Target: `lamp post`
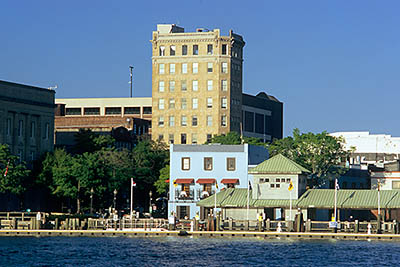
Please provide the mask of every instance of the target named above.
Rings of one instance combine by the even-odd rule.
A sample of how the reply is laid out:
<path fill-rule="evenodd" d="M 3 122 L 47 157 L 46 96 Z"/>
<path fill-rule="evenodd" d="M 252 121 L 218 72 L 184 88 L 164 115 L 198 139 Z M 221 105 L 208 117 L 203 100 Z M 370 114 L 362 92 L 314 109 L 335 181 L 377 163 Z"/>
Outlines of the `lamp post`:
<path fill-rule="evenodd" d="M 115 188 L 113 192 L 114 194 L 113 204 L 114 206 L 114 210 L 116 210 L 116 199 L 117 191 Z"/>
<path fill-rule="evenodd" d="M 149 212 L 151 216 L 152 210 L 152 192 L 150 189 L 149 196 L 150 200 L 149 205 Z"/>
<path fill-rule="evenodd" d="M 93 214 L 93 196 L 94 190 L 95 189 L 91 188 L 90 193 L 90 214 Z"/>

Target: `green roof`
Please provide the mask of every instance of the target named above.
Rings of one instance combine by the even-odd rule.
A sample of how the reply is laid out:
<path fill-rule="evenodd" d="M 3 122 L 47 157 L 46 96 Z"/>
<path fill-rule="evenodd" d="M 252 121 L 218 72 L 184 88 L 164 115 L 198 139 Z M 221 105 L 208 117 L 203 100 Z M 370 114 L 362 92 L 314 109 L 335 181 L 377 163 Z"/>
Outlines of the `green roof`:
<path fill-rule="evenodd" d="M 360 190 L 342 189 L 337 191 L 337 207 L 340 209 L 377 209 L 378 203 L 378 190 Z M 330 209 L 334 209 L 334 189 L 310 189 L 303 194 L 298 200 L 292 200 L 292 204 L 293 208 L 307 208 Z M 228 188 L 217 193 L 217 207 L 226 208 L 243 208 L 247 206 L 247 188 Z M 381 208 L 387 208 L 391 209 L 400 208 L 400 190 L 382 190 L 380 193 L 380 200 Z M 258 208 L 263 207 L 267 208 L 280 207 L 289 207 L 289 200 L 281 199 L 260 199 L 254 200 L 252 197 L 252 192 L 250 189 L 249 196 L 249 206 L 253 208 Z M 209 207 L 214 207 L 215 203 L 215 196 L 213 195 L 196 203 L 198 206 Z"/>
<path fill-rule="evenodd" d="M 218 192 L 216 196 L 217 200 L 217 207 L 227 208 L 231 207 L 232 208 L 242 208 L 247 207 L 247 188 L 228 188 L 219 192 Z M 289 207 L 289 200 L 285 200 L 277 199 L 279 200 L 270 199 L 254 200 L 252 197 L 252 190 L 250 190 L 249 195 L 249 207 Z M 213 195 L 209 197 L 198 202 L 197 203 L 198 206 L 211 207 L 215 207 L 215 196 Z M 295 203 L 294 199 L 292 203 Z"/>
<path fill-rule="evenodd" d="M 337 207 L 344 209 L 377 209 L 378 203 L 378 190 L 358 190 L 344 189 L 337 191 Z M 317 208 L 330 209 L 334 208 L 334 189 L 311 189 L 304 193 L 297 202 L 297 206 L 301 208 L 310 208 L 314 207 Z M 382 208 L 400 208 L 400 190 L 380 190 L 380 204 Z"/>
<path fill-rule="evenodd" d="M 310 171 L 293 161 L 280 154 L 277 155 L 261 163 L 255 167 L 250 170 L 249 169 L 249 173 L 254 174 L 260 173 L 267 174 L 265 173 L 272 174 L 293 174 L 310 173 Z"/>

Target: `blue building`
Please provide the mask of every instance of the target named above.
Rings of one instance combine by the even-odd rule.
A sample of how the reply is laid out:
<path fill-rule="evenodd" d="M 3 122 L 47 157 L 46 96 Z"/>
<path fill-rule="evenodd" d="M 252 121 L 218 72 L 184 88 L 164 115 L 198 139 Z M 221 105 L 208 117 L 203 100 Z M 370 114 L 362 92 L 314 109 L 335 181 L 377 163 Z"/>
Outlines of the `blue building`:
<path fill-rule="evenodd" d="M 252 176 L 248 174 L 248 169 L 262 162 L 268 158 L 268 150 L 263 147 L 245 144 L 241 145 L 222 145 L 218 144 L 200 145 L 176 145 L 170 144 L 170 169 L 169 196 L 168 213 L 175 212 L 178 219 L 189 218 L 193 218 L 198 212 L 201 218 L 210 211 L 205 208 L 196 206 L 197 202 L 227 188 L 247 188 L 249 182 L 252 183 Z"/>

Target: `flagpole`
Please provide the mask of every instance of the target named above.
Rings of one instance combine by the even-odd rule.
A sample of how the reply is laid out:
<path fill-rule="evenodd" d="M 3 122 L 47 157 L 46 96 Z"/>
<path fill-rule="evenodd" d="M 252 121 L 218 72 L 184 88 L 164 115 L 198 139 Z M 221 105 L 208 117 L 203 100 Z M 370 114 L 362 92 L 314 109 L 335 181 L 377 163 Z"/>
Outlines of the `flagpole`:
<path fill-rule="evenodd" d="M 290 203 L 290 210 L 289 217 L 290 215 L 289 221 L 293 220 L 292 219 L 292 201 L 291 190 L 289 191 Z"/>
<path fill-rule="evenodd" d="M 381 213 L 380 210 L 380 178 L 378 181 L 378 215 L 379 217 Z"/>
<path fill-rule="evenodd" d="M 130 203 L 130 209 L 131 219 L 133 215 L 133 178 L 131 178 L 131 188 Z"/>
<path fill-rule="evenodd" d="M 335 187 L 334 202 L 335 200 L 334 207 L 334 220 L 336 223 L 337 211 L 337 179 L 335 179 Z"/>
<path fill-rule="evenodd" d="M 216 214 L 217 202 L 217 196 L 216 198 L 217 192 L 217 183 L 215 186 L 215 191 L 214 196 L 215 194 L 214 201 L 214 218 L 216 218 Z"/>
<path fill-rule="evenodd" d="M 249 192 L 250 182 L 248 179 L 247 188 L 247 222 L 249 219 Z"/>

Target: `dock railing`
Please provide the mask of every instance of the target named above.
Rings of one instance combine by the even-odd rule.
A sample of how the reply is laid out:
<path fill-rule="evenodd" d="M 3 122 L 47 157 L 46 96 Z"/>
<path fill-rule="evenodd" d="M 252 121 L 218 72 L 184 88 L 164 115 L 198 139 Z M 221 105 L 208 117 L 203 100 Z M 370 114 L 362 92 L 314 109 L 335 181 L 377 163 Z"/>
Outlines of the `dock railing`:
<path fill-rule="evenodd" d="M 28 213 L 24 212 L 0 212 L 0 229 L 7 230 L 16 229 L 14 230 L 23 229 L 29 230 L 40 229 L 70 230 L 116 230 L 149 231 L 178 230 L 193 231 L 201 231 L 205 230 L 210 231 L 261 231 L 292 232 L 296 231 L 313 232 L 326 232 L 361 233 L 382 233 L 399 234 L 399 224 L 396 220 L 392 221 L 384 221 L 379 224 L 378 221 L 342 221 L 337 223 L 337 229 L 331 228 L 331 222 L 327 221 L 313 221 L 309 220 L 302 222 L 300 226 L 294 221 L 283 221 L 266 219 L 264 220 L 236 220 L 231 218 L 211 217 L 201 220 L 192 219 L 192 220 L 175 219 L 175 224 L 169 224 L 168 219 L 144 218 L 138 218 L 127 216 L 120 218 L 75 218 L 68 214 L 58 217 L 52 215 L 51 220 L 48 213 L 41 213 L 41 217 L 35 212 Z"/>

